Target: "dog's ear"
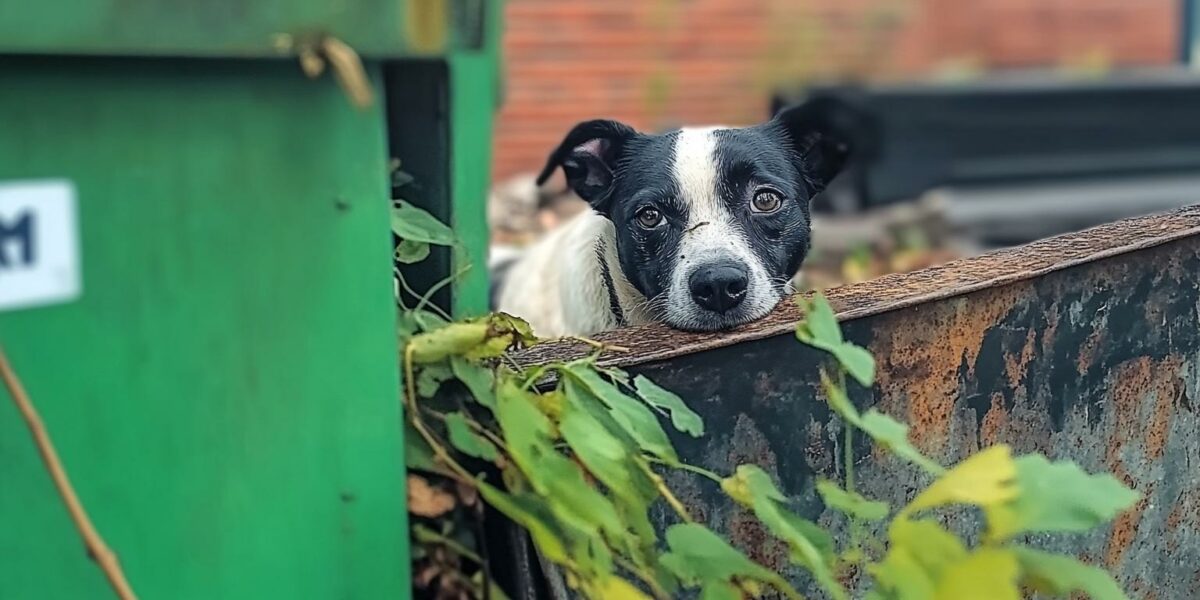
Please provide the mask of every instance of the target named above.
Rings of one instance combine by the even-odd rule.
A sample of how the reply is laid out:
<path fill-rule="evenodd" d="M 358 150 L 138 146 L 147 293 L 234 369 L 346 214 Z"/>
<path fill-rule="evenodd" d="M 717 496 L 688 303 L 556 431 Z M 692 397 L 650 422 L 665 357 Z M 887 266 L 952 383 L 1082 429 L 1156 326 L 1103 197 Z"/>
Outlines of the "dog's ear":
<path fill-rule="evenodd" d="M 803 103 L 782 109 L 774 118 L 775 122 L 787 132 L 799 162 L 798 167 L 814 195 L 823 190 L 836 175 L 841 172 L 853 152 L 857 153 L 866 140 L 870 126 L 869 114 L 856 103 L 852 103 L 841 98 L 823 96 L 810 99 Z"/>
<path fill-rule="evenodd" d="M 571 130 L 560 144 L 550 155 L 545 166 L 537 178 L 538 185 L 544 184 L 558 166 L 562 167 L 569 185 L 576 193 L 598 210 L 603 212 L 613 179 L 613 171 L 626 143 L 638 133 L 625 124 L 609 120 L 593 120 L 580 123 Z"/>

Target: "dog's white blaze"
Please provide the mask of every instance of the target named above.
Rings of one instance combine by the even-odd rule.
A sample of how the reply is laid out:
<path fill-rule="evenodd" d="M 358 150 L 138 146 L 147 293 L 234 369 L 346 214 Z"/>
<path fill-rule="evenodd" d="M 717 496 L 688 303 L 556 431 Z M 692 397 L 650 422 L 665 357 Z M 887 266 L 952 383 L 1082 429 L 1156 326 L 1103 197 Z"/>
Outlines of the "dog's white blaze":
<path fill-rule="evenodd" d="M 721 260 L 733 260 L 746 266 L 749 274 L 747 296 L 736 312 L 742 315 L 725 315 L 732 320 L 745 320 L 737 316 L 745 315 L 756 318 L 768 312 L 779 301 L 779 294 L 771 283 L 767 271 L 750 247 L 746 235 L 728 209 L 719 184 L 716 132 L 723 127 L 683 128 L 678 134 L 674 150 L 673 172 L 680 195 L 680 199 L 688 209 L 689 219 L 680 243 L 679 255 L 668 293 L 667 320 L 673 324 L 685 326 L 709 323 L 713 318 L 712 314 L 704 315 L 691 299 L 688 283 L 690 275 L 702 265 Z"/>

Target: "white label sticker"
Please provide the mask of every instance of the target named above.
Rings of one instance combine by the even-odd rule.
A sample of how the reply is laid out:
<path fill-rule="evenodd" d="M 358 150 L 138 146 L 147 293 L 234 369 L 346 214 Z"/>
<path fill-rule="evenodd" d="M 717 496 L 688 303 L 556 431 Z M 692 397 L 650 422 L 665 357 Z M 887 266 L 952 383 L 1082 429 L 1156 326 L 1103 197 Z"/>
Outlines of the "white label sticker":
<path fill-rule="evenodd" d="M 81 292 L 81 278 L 79 264 L 75 189 L 68 181 L 41 181 L 0 182 L 0 311 L 66 302 L 77 298 Z"/>

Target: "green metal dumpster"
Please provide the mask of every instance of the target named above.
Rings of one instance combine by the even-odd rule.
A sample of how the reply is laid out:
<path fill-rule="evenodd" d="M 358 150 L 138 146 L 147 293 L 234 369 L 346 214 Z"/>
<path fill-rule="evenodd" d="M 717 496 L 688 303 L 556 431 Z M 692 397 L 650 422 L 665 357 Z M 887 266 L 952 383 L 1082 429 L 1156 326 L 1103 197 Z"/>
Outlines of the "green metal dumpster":
<path fill-rule="evenodd" d="M 389 218 L 389 164 L 413 165 L 421 185 L 405 198 L 448 220 L 468 236 L 482 235 L 491 117 L 496 100 L 498 3 L 479 1 L 404 1 L 223 0 L 183 5 L 165 0 L 79 1 L 49 4 L 0 0 L 0 341 L 38 408 L 85 506 L 142 598 L 404 598 L 410 593 Z M 89 560 L 16 409 L 0 390 L 0 599 L 102 598 L 110 595 L 101 571 Z M 332 38 L 357 53 L 375 98 L 368 107 L 355 107 L 331 70 L 311 79 L 302 72 L 297 55 Z M 473 263 L 444 300 L 462 313 L 486 309 L 483 243 L 474 252 L 432 260 L 419 276 L 433 280 Z"/>

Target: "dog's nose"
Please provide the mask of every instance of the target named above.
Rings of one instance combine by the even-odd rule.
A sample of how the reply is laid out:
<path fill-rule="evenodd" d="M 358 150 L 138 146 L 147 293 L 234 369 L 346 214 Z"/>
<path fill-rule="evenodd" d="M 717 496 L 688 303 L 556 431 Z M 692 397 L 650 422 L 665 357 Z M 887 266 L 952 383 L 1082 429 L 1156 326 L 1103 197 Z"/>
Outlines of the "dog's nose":
<path fill-rule="evenodd" d="M 745 299 L 748 283 L 748 275 L 743 267 L 734 263 L 719 263 L 700 267 L 689 277 L 689 287 L 693 299 L 700 307 L 719 313 L 724 313 L 739 305 Z"/>

